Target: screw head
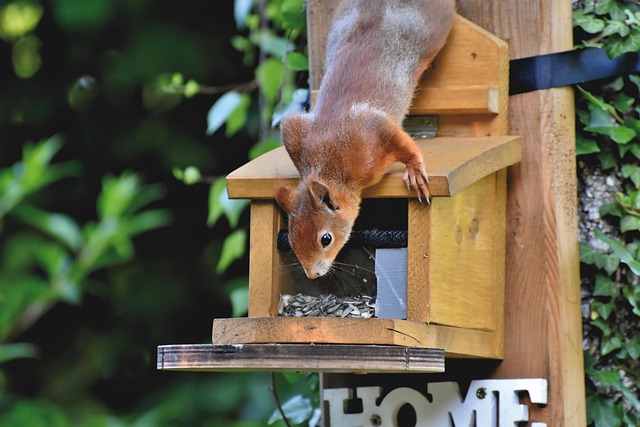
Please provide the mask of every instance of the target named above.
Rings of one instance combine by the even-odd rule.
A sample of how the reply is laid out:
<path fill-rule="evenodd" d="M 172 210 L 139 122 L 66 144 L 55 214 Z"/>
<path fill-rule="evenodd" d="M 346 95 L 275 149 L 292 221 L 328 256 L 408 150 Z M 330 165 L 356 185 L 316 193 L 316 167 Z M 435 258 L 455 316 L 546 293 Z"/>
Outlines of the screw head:
<path fill-rule="evenodd" d="M 479 388 L 476 393 L 476 395 L 479 399 L 483 399 L 486 398 L 487 394 L 487 392 L 486 388 Z"/>
<path fill-rule="evenodd" d="M 377 427 L 382 425 L 382 420 L 380 416 L 376 414 L 375 414 L 371 416 L 370 421 L 371 425 Z"/>

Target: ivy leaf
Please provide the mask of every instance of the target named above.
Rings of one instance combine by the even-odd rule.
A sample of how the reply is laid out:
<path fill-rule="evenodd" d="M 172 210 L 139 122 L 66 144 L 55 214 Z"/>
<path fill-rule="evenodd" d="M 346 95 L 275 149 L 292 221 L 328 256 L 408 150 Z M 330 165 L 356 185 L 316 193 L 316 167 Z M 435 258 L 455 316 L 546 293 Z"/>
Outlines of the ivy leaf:
<path fill-rule="evenodd" d="M 206 132 L 207 135 L 213 135 L 227 120 L 242 103 L 242 96 L 238 93 L 234 91 L 230 91 L 218 98 L 209 111 L 207 117 L 208 126 Z"/>
<path fill-rule="evenodd" d="M 619 4 L 617 0 L 596 0 L 595 10 L 596 14 L 601 15 L 610 15 L 613 20 L 623 20 L 627 17 L 624 12 L 624 8 Z"/>
<path fill-rule="evenodd" d="M 598 318 L 591 321 L 591 325 L 601 330 L 604 338 L 608 338 L 611 334 L 612 333 L 611 328 L 607 322 L 605 322 L 602 318 Z"/>
<path fill-rule="evenodd" d="M 609 387 L 614 385 L 620 382 L 620 375 L 617 371 L 607 370 L 603 370 L 599 371 L 595 371 L 592 376 L 605 387 Z"/>
<path fill-rule="evenodd" d="M 622 166 L 621 171 L 625 178 L 630 178 L 633 182 L 636 188 L 640 188 L 640 167 L 636 165 L 631 164 L 627 164 Z"/>
<path fill-rule="evenodd" d="M 602 261 L 597 263 L 597 266 L 602 269 L 603 269 L 610 275 L 614 274 L 619 268 L 620 261 L 614 254 L 603 257 Z"/>
<path fill-rule="evenodd" d="M 608 277 L 600 275 L 596 276 L 596 281 L 594 290 L 593 295 L 596 296 L 602 296 L 613 297 L 616 293 L 615 282 Z"/>
<path fill-rule="evenodd" d="M 594 423 L 595 427 L 618 427 L 622 425 L 622 421 L 623 411 L 621 405 L 615 405 L 611 399 L 603 398 L 597 395 L 592 395 L 587 398 L 586 407 L 587 405 L 587 415 L 588 423 Z"/>
<path fill-rule="evenodd" d="M 619 144 L 626 144 L 635 138 L 637 134 L 635 130 L 627 126 L 612 122 L 609 115 L 603 111 L 597 110 L 598 106 L 592 114 L 592 123 L 583 129 L 586 131 L 610 137 L 612 140 Z M 593 105 L 590 105 L 590 110 L 592 110 Z"/>
<path fill-rule="evenodd" d="M 600 153 L 595 153 L 598 159 L 603 170 L 610 169 L 618 165 L 618 161 L 616 157 L 612 151 L 606 147 L 602 149 Z"/>
<path fill-rule="evenodd" d="M 621 218 L 620 225 L 620 230 L 624 233 L 630 231 L 640 231 L 640 218 L 635 216 L 630 215 L 626 215 Z"/>
<path fill-rule="evenodd" d="M 610 316 L 614 309 L 614 304 L 612 303 L 604 303 L 600 301 L 594 301 L 592 304 L 592 308 L 597 311 L 598 314 L 606 321 L 608 320 Z"/>
<path fill-rule="evenodd" d="M 623 288 L 623 292 L 629 303 L 633 308 L 632 312 L 640 317 L 640 287 L 635 286 L 631 287 L 626 286 Z"/>
<path fill-rule="evenodd" d="M 216 273 L 221 274 L 236 260 L 244 256 L 246 249 L 246 239 L 247 241 L 246 231 L 242 229 L 238 229 L 226 237 L 223 244 L 222 252 L 216 268 Z"/>
<path fill-rule="evenodd" d="M 635 130 L 624 125 L 614 125 L 610 130 L 605 133 L 610 136 L 612 140 L 619 144 L 626 144 L 634 139 L 637 135 Z"/>
<path fill-rule="evenodd" d="M 583 242 L 579 242 L 579 247 L 580 261 L 586 264 L 591 265 L 595 265 L 599 257 L 601 257 L 601 253 L 595 250 L 589 243 Z"/>
<path fill-rule="evenodd" d="M 626 37 L 630 32 L 630 28 L 625 22 L 614 20 L 609 20 L 606 25 L 602 31 L 602 36 L 607 37 L 612 35 L 617 34 L 622 37 Z"/>
<path fill-rule="evenodd" d="M 609 38 L 609 42 L 605 48 L 608 55 L 612 58 L 616 57 L 628 52 L 636 52 L 640 50 L 640 30 L 632 29 L 631 30 L 628 36 L 624 37 L 617 35 L 613 35 Z"/>
<path fill-rule="evenodd" d="M 615 203 L 606 203 L 608 204 L 603 204 L 599 209 L 599 214 L 601 218 L 605 217 L 605 216 L 609 215 L 617 217 L 622 217 L 623 213 L 624 213 L 622 208 L 619 204 Z"/>
<path fill-rule="evenodd" d="M 628 76 L 629 80 L 634 84 L 639 91 L 640 91 L 640 75 L 639 75 L 632 74 Z"/>
<path fill-rule="evenodd" d="M 600 269 L 604 269 L 610 276 L 618 269 L 620 262 L 619 258 L 612 254 L 610 255 L 599 251 L 595 249 L 588 243 L 584 242 L 579 242 L 580 261 L 586 264 L 594 265 Z"/>
<path fill-rule="evenodd" d="M 615 1 L 616 0 L 600 0 L 594 3 L 596 3 L 596 8 L 595 10 L 596 14 L 601 15 L 609 14 L 613 8 Z"/>
<path fill-rule="evenodd" d="M 636 334 L 630 341 L 626 343 L 625 347 L 630 356 L 631 357 L 635 360 L 638 360 L 640 357 L 640 334 Z"/>
<path fill-rule="evenodd" d="M 592 14 L 586 14 L 584 10 L 576 10 L 573 15 L 573 25 L 581 27 L 585 31 L 592 34 L 599 33 L 605 28 L 605 21 L 596 17 Z"/>
<path fill-rule="evenodd" d="M 619 93 L 614 97 L 613 102 L 617 110 L 623 113 L 629 110 L 633 106 L 635 99 L 631 97 L 627 96 L 622 93 Z"/>
<path fill-rule="evenodd" d="M 584 138 L 582 135 L 578 134 L 576 136 L 576 155 L 585 155 L 600 152 L 600 148 L 598 146 L 597 142 L 593 140 Z"/>
<path fill-rule="evenodd" d="M 622 243 L 617 240 L 606 235 L 599 230 L 596 230 L 595 234 L 598 239 L 609 245 L 610 248 L 618 258 L 630 268 L 635 275 L 640 275 L 640 262 L 634 259 L 633 255 L 628 251 Z"/>
<path fill-rule="evenodd" d="M 632 405 L 636 411 L 640 411 L 640 401 L 634 392 L 630 390 L 628 386 L 626 386 L 621 380 L 617 385 L 619 390 L 621 391 L 624 396 L 626 401 Z"/>
<path fill-rule="evenodd" d="M 609 354 L 622 347 L 622 340 L 619 333 L 607 340 L 603 340 L 601 347 L 601 353 L 603 356 Z"/>
<path fill-rule="evenodd" d="M 621 120 L 613 106 L 607 103 L 600 97 L 594 95 L 589 92 L 578 86 L 578 88 L 590 104 L 590 107 L 594 106 L 614 117 L 619 121 Z M 591 112 L 593 116 L 594 111 L 590 108 Z M 591 126 L 599 126 L 597 125 L 591 124 Z M 610 120 L 608 124 L 611 124 Z"/>
<path fill-rule="evenodd" d="M 636 158 L 636 159 L 640 160 L 640 144 L 629 144 L 622 147 L 626 150 L 624 150 L 624 154 L 628 153 L 626 152 L 631 152 Z"/>

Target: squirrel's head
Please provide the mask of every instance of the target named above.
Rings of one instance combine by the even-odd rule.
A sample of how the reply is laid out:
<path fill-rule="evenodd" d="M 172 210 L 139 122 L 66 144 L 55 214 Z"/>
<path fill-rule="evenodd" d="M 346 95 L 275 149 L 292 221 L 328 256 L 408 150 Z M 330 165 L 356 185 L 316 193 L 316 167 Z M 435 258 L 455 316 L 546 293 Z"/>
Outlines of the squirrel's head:
<path fill-rule="evenodd" d="M 359 211 L 360 197 L 348 191 L 343 191 L 316 180 L 301 181 L 297 188 L 281 187 L 276 194 L 276 199 L 282 208 L 288 213 L 289 241 L 308 278 L 315 279 L 325 275 L 330 269 L 337 255 L 349 238 L 354 223 Z"/>

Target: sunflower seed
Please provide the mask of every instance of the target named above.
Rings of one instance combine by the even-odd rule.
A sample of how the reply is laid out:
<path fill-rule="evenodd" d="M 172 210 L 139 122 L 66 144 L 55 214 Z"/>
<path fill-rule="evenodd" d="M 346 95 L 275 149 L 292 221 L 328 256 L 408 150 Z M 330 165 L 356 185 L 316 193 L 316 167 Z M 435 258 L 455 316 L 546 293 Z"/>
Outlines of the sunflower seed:
<path fill-rule="evenodd" d="M 278 312 L 280 316 L 299 317 L 333 317 L 368 318 L 375 317 L 375 298 L 368 295 L 342 297 L 332 294 L 327 294 L 319 296 L 304 295 L 299 293 L 294 295 L 286 294 L 281 295 L 278 307 Z"/>

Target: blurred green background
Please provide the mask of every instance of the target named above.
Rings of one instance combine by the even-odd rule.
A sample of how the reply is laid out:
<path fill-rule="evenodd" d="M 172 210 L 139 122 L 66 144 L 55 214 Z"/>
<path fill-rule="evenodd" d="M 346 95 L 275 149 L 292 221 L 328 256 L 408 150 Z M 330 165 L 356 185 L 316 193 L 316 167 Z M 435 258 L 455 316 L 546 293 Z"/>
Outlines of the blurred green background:
<path fill-rule="evenodd" d="M 156 345 L 209 342 L 213 318 L 244 314 L 247 281 L 246 230 L 248 220 L 246 204 L 228 202 L 220 179 L 251 157 L 278 144 L 277 135 L 270 128 L 271 115 L 292 98 L 296 84 L 305 82 L 306 57 L 303 51 L 284 59 L 297 43 L 304 45 L 303 0 L 254 1 L 50 0 L 0 0 L 0 426 L 172 426 L 262 426 L 275 410 L 268 374 L 199 374 L 156 371 Z M 311 403 L 300 394 L 313 394 L 315 379 L 293 375 L 276 377 L 285 399 L 295 395 L 300 423 L 311 416 Z"/>

